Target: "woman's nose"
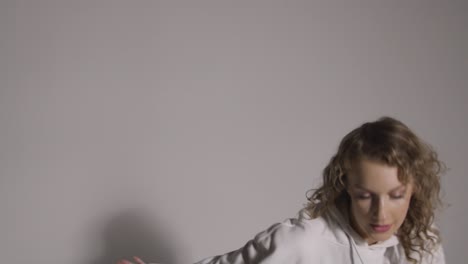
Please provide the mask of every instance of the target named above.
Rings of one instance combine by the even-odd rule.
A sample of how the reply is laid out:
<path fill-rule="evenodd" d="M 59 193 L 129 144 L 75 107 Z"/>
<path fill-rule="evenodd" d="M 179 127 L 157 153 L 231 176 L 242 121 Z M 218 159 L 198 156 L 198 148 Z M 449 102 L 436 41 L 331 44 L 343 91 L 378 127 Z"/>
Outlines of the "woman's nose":
<path fill-rule="evenodd" d="M 380 224 L 385 224 L 385 221 L 387 217 L 386 203 L 384 199 L 380 198 L 377 198 L 374 203 L 373 208 L 373 214 L 372 216 L 374 221 L 375 221 Z"/>

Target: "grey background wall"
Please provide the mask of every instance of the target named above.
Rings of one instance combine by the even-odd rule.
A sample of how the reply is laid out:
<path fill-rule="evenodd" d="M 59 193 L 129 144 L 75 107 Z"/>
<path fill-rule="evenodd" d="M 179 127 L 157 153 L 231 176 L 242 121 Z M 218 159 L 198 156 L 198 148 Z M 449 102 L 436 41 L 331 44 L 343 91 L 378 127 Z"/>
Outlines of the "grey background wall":
<path fill-rule="evenodd" d="M 321 171 L 345 134 L 362 123 L 386 115 L 400 119 L 436 148 L 450 170 L 443 178 L 444 198 L 450 205 L 438 219 L 443 233 L 448 263 L 461 263 L 468 258 L 468 233 L 465 228 L 468 218 L 466 163 L 468 99 L 467 5 L 462 2 L 439 1 L 331 4 L 279 2 L 161 1 L 2 1 L 0 5 L 0 81 L 0 254 L 2 263 L 96 264 L 111 263 L 119 256 L 139 255 L 150 261 L 173 263 L 191 263 L 204 257 L 237 249 L 257 233 L 274 223 L 295 215 L 305 202 L 305 192 L 319 183 Z"/>

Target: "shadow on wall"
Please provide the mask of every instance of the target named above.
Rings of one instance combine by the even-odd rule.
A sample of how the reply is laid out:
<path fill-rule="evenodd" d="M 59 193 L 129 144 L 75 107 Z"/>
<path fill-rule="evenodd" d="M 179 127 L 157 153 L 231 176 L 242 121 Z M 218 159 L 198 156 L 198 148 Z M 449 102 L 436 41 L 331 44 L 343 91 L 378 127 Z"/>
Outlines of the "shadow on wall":
<path fill-rule="evenodd" d="M 150 217 L 140 209 L 129 209 L 111 217 L 106 224 L 102 233 L 103 245 L 103 250 L 101 255 L 94 260 L 90 261 L 90 264 L 115 264 L 120 259 L 124 258 L 133 261 L 132 256 L 138 256 L 147 263 L 156 263 L 171 264 L 176 263 L 173 247 L 171 247 L 163 228 Z"/>

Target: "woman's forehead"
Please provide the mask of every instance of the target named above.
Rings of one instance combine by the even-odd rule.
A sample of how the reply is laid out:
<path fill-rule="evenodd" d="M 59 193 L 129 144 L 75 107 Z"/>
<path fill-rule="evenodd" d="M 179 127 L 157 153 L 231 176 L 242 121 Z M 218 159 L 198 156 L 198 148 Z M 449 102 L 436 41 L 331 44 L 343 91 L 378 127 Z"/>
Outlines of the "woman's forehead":
<path fill-rule="evenodd" d="M 400 181 L 398 173 L 399 171 L 398 167 L 388 165 L 382 162 L 373 161 L 366 159 L 362 159 L 355 163 L 352 169 L 348 173 L 349 177 L 349 181 L 351 185 L 359 185 L 363 186 L 376 185 L 396 188 L 404 184 Z"/>

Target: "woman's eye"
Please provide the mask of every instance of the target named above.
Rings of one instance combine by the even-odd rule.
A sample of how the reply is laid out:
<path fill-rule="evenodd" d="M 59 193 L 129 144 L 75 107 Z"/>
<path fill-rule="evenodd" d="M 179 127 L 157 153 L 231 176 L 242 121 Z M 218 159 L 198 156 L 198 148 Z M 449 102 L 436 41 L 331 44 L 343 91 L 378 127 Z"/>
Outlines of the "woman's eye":
<path fill-rule="evenodd" d="M 357 199 L 363 200 L 368 199 L 372 198 L 371 197 L 370 195 L 357 195 Z"/>
<path fill-rule="evenodd" d="M 390 197 L 393 199 L 400 199 L 404 198 L 404 195 L 394 195 Z"/>

